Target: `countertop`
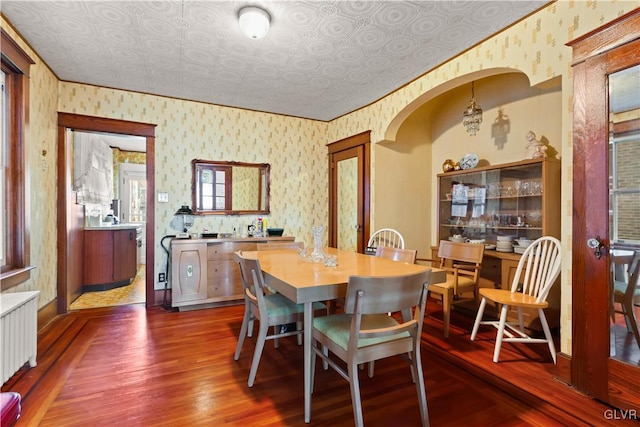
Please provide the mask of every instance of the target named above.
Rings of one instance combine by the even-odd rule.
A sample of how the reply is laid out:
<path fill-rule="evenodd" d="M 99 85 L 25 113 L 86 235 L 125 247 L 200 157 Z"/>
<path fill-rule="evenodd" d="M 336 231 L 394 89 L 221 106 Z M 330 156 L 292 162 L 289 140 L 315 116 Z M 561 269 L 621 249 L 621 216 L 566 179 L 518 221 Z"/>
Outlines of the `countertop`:
<path fill-rule="evenodd" d="M 83 228 L 86 231 L 112 230 L 133 229 L 141 228 L 144 224 L 122 223 L 121 224 L 107 225 L 87 227 Z"/>

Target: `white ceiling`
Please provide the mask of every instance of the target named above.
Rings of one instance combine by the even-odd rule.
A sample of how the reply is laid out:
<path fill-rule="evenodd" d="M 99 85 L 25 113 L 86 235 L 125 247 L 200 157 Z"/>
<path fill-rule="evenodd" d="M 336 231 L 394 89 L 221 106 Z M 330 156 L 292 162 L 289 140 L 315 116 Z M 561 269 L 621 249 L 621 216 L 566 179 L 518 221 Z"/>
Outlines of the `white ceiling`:
<path fill-rule="evenodd" d="M 61 80 L 114 88 L 293 116 L 328 121 L 374 102 L 545 5 L 550 1 L 243 1 L 50 1 L 2 0 L 2 12 Z M 263 40 L 249 39 L 240 32 L 237 17 L 239 9 L 248 5 L 264 7 L 271 16 L 271 29 Z"/>

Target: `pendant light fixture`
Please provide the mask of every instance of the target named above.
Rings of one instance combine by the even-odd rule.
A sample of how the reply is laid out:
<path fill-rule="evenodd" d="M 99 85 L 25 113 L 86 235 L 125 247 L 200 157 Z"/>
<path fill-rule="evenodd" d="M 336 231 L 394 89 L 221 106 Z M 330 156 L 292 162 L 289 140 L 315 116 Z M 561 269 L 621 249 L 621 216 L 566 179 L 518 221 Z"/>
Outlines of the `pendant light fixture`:
<path fill-rule="evenodd" d="M 479 105 L 476 104 L 474 92 L 474 82 L 472 82 L 472 95 L 470 103 L 463 115 L 463 124 L 467 132 L 473 137 L 479 130 L 479 126 L 482 121 L 482 110 Z"/>
<path fill-rule="evenodd" d="M 270 24 L 270 15 L 264 10 L 257 7 L 244 7 L 239 12 L 239 24 L 243 32 L 249 37 L 253 39 L 260 39 L 264 37 L 269 30 Z"/>

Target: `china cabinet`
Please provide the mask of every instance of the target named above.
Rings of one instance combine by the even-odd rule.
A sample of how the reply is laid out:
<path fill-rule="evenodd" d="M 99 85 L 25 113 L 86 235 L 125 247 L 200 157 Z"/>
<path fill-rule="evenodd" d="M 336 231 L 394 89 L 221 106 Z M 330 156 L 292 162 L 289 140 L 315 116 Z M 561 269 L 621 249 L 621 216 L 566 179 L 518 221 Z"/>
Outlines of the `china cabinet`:
<path fill-rule="evenodd" d="M 560 161 L 552 158 L 542 158 L 438 174 L 438 241 L 455 238 L 465 240 L 484 240 L 485 250 L 480 277 L 479 286 L 510 289 L 521 254 L 514 253 L 513 244 L 496 246 L 499 236 L 512 236 L 513 240 L 523 238 L 534 240 L 544 235 L 560 238 Z M 547 312 L 548 321 L 552 328 L 559 326 L 560 287 L 558 282 L 552 289 L 548 299 L 549 305 Z M 536 310 L 523 310 L 524 323 L 527 328 L 541 330 Z M 514 311 L 509 314 L 509 319 L 516 319 L 518 314 Z M 432 251 L 432 259 L 437 259 L 437 246 Z M 466 308 L 475 313 L 476 307 L 474 303 Z"/>
<path fill-rule="evenodd" d="M 543 158 L 438 174 L 438 192 L 439 204 L 438 227 L 438 239 L 443 241 L 459 234 L 466 239 L 484 239 L 486 244 L 496 244 L 497 236 L 511 236 L 515 239 L 526 238 L 533 240 L 544 235 L 559 237 L 560 231 L 559 211 L 560 193 L 560 161 L 556 159 Z"/>

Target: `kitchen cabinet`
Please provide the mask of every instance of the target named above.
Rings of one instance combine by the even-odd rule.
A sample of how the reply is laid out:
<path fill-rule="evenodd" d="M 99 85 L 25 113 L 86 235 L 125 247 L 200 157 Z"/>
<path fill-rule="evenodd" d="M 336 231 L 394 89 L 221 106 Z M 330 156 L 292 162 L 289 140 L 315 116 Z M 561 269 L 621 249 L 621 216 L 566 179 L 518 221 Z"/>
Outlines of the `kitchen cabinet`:
<path fill-rule="evenodd" d="M 85 228 L 84 235 L 84 254 L 83 291 L 102 291 L 130 284 L 137 272 L 137 236 L 139 227 L 133 226 L 108 226 L 104 227 L 93 227 Z"/>
<path fill-rule="evenodd" d="M 234 251 L 257 251 L 257 243 L 294 241 L 294 237 L 290 236 L 278 237 L 252 238 L 171 239 L 169 264 L 172 307 L 177 307 L 181 311 L 206 308 L 227 304 L 234 304 L 243 302 L 243 290 L 239 268 L 234 259 Z"/>
<path fill-rule="evenodd" d="M 510 235 L 517 239 L 522 237 L 534 240 L 542 236 L 560 237 L 560 161 L 552 158 L 542 158 L 438 174 L 438 240 L 446 239 L 458 234 L 467 239 L 484 239 L 487 245 L 496 245 L 497 237 Z M 487 246 L 483 261 L 479 286 L 510 289 L 521 254 L 502 252 Z M 551 327 L 559 326 L 560 284 L 556 283 L 550 293 L 548 300 L 547 318 Z M 536 311 L 524 311 L 525 326 L 531 329 L 541 329 Z M 514 311 L 509 314 L 509 320 L 516 320 L 518 314 Z M 433 248 L 432 259 L 437 257 L 437 248 Z M 488 314 L 495 307 L 487 307 Z M 476 306 L 469 307 L 475 313 Z"/>

